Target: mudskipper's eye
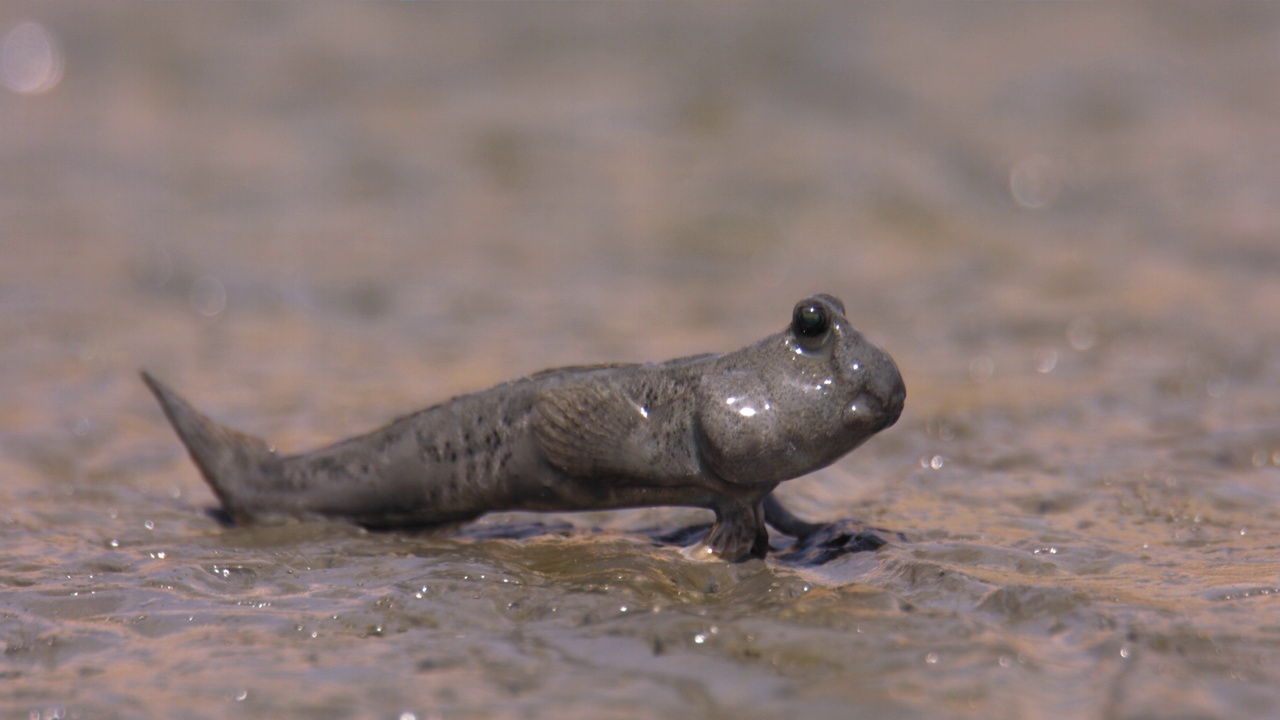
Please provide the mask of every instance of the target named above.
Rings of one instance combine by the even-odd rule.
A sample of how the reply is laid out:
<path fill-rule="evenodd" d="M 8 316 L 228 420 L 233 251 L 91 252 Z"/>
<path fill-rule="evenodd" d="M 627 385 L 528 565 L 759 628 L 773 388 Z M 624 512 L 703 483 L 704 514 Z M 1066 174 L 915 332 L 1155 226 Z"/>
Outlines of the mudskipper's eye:
<path fill-rule="evenodd" d="M 794 308 L 792 322 L 792 330 L 798 340 L 807 345 L 820 339 L 830 329 L 830 318 L 826 307 L 821 304 L 810 301 L 803 301 Z"/>

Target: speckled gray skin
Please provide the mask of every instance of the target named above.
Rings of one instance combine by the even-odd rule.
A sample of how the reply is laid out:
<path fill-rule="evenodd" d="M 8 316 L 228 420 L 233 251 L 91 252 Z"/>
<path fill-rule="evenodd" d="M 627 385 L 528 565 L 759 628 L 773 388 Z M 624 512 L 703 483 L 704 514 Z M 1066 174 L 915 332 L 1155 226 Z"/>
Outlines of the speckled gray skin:
<path fill-rule="evenodd" d="M 768 549 L 766 522 L 788 535 L 806 536 L 823 527 L 796 519 L 769 494 L 781 482 L 829 465 L 899 418 L 905 397 L 904 383 L 892 359 L 848 324 L 841 301 L 824 294 L 800 301 L 788 329 L 730 354 L 693 356 L 663 363 L 562 368 L 546 371 L 430 407 L 372 432 L 313 452 L 283 457 L 262 441 L 214 423 L 145 372 L 143 377 L 226 510 L 236 522 L 281 516 L 345 518 L 370 527 L 423 526 L 469 520 L 492 510 L 570 511 L 665 505 L 711 508 L 717 516 L 705 547 L 727 561 L 764 556 Z"/>

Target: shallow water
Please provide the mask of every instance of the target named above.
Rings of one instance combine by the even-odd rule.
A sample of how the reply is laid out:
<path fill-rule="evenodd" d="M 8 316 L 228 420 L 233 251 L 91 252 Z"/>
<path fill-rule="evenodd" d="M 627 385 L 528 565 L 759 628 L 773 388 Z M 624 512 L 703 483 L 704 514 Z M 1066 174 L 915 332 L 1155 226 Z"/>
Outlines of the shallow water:
<path fill-rule="evenodd" d="M 558 6 L 114 6 L 109 10 L 16 3 L 1 7 L 0 192 L 0 710 L 12 717 L 938 717 L 1017 718 L 1265 717 L 1280 703 L 1280 92 L 1280 9 L 1267 5 Z M 843 297 L 852 322 L 896 357 L 910 391 L 902 421 L 835 466 L 782 487 L 793 509 L 816 519 L 859 518 L 886 531 L 888 546 L 810 566 L 778 557 L 735 565 L 691 561 L 667 537 L 709 519 L 689 509 L 494 517 L 444 534 L 370 533 L 336 523 L 228 529 L 207 514 L 214 502 L 135 374 L 145 365 L 219 419 L 295 450 L 315 446 L 448 397 L 550 366 L 731 350 L 784 327 L 794 301 L 819 290 Z"/>

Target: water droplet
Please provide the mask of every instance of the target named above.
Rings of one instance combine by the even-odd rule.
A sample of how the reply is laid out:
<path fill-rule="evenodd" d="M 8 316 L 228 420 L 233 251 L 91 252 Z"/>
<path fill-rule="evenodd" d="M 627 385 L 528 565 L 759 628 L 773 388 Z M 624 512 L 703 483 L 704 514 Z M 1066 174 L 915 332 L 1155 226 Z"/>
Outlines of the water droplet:
<path fill-rule="evenodd" d="M 135 273 L 143 283 L 155 288 L 160 288 L 164 286 L 171 280 L 174 270 L 174 263 L 172 257 L 165 248 L 157 246 L 148 246 L 138 251 L 135 260 Z"/>
<path fill-rule="evenodd" d="M 1034 354 L 1034 360 L 1036 371 L 1042 374 L 1047 374 L 1053 371 L 1056 367 L 1058 360 L 1058 353 L 1056 349 L 1049 347 L 1043 347 L 1036 350 Z"/>
<path fill-rule="evenodd" d="M 1066 331 L 1067 339 L 1072 348 L 1082 352 L 1091 349 L 1097 341 L 1098 330 L 1095 322 L 1087 316 L 1080 316 L 1070 321 Z"/>
<path fill-rule="evenodd" d="M 199 277 L 192 285 L 190 291 L 190 301 L 197 312 L 206 317 L 216 317 L 224 311 L 227 303 L 227 294 L 225 286 L 219 278 L 211 275 Z"/>
<path fill-rule="evenodd" d="M 143 524 L 144 528 L 148 530 L 154 530 L 155 526 L 154 522 L 150 520 L 146 520 Z"/>
<path fill-rule="evenodd" d="M 972 360 L 969 365 L 969 374 L 971 379 L 975 382 L 980 384 L 988 381 L 992 378 L 994 371 L 994 361 L 990 356 L 982 355 Z"/>
<path fill-rule="evenodd" d="M 952 423 L 946 420 L 939 419 L 935 421 L 930 422 L 933 434 L 941 441 L 947 442 L 955 439 L 956 435 L 956 428 Z"/>
<path fill-rule="evenodd" d="M 1010 170 L 1009 187 L 1012 197 L 1020 206 L 1030 209 L 1039 209 L 1050 206 L 1057 198 L 1062 188 L 1062 175 L 1059 163 L 1044 154 L 1034 153 L 1019 159 Z"/>
<path fill-rule="evenodd" d="M 934 652 L 931 652 L 926 655 L 925 660 L 927 664 L 935 665 L 939 663 L 940 658 L 938 653 Z"/>
<path fill-rule="evenodd" d="M 11 91 L 22 94 L 38 94 L 47 92 L 58 85 L 63 76 L 64 59 L 55 37 L 41 24 L 34 22 L 23 22 L 14 27 L 0 39 L 0 81 Z"/>
<path fill-rule="evenodd" d="M 75 419 L 72 424 L 71 429 L 72 434 L 78 437 L 84 437 L 90 432 L 92 425 L 90 420 L 86 417 L 81 416 Z"/>

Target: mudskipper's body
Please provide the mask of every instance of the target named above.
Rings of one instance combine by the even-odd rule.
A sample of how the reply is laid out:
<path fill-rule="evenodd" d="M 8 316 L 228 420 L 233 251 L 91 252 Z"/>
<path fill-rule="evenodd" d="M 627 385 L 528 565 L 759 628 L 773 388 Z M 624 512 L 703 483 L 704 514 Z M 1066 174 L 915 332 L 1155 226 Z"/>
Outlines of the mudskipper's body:
<path fill-rule="evenodd" d="M 829 465 L 899 418 L 905 397 L 904 383 L 892 359 L 848 324 L 840 300 L 819 294 L 796 305 L 789 329 L 733 353 L 696 356 L 663 363 L 566 368 L 547 371 L 431 407 L 374 431 L 310 453 L 282 457 L 262 441 L 214 423 L 148 374 L 142 374 L 202 473 L 234 520 L 316 516 L 344 518 L 370 527 L 425 526 L 468 520 L 492 510 L 572 511 L 667 505 L 713 509 L 717 519 L 705 542 L 709 549 L 729 561 L 762 556 L 768 551 L 767 522 L 786 534 L 802 536 L 820 527 L 795 518 L 769 494 L 781 482 Z"/>

